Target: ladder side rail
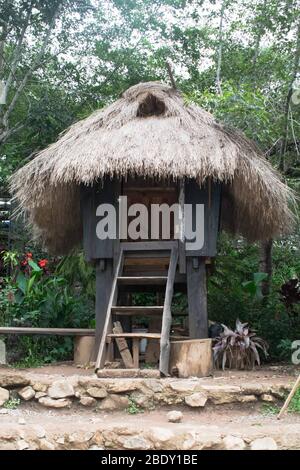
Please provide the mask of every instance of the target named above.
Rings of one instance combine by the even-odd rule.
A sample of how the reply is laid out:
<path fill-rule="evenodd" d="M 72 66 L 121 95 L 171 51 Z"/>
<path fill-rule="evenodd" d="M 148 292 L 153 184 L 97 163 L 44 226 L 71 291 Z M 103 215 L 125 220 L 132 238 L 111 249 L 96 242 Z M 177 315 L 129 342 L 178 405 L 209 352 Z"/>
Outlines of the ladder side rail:
<path fill-rule="evenodd" d="M 159 369 L 162 376 L 168 376 L 169 374 L 170 341 L 170 332 L 172 320 L 171 306 L 174 288 L 174 282 L 175 278 L 178 259 L 178 250 L 177 246 L 172 248 L 171 252 L 166 289 L 162 322 L 162 326 L 160 344 L 160 352 Z"/>
<path fill-rule="evenodd" d="M 111 322 L 111 310 L 112 306 L 116 304 L 117 300 L 117 280 L 120 275 L 123 268 L 124 252 L 122 248 L 121 248 L 119 253 L 119 257 L 114 275 L 110 297 L 107 309 L 104 327 L 102 337 L 100 342 L 99 349 L 96 361 L 95 370 L 97 373 L 97 370 L 103 368 L 105 363 L 106 343 L 106 339 Z"/>

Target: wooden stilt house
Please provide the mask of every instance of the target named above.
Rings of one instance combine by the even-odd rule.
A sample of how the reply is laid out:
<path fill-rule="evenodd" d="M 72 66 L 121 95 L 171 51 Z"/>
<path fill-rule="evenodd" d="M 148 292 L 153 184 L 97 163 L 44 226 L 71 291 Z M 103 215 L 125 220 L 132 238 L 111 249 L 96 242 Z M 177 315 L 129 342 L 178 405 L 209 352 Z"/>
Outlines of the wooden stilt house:
<path fill-rule="evenodd" d="M 96 266 L 96 368 L 100 369 L 119 352 L 126 367 L 139 367 L 141 340 L 147 339 L 147 348 L 153 342 L 160 345 L 160 349 L 151 351 L 158 360 L 162 375 L 169 375 L 170 340 L 195 339 L 208 338 L 206 279 L 206 266 L 215 255 L 218 232 L 222 228 L 246 237 L 251 241 L 268 239 L 283 233 L 291 227 L 293 217 L 288 207 L 293 195 L 252 142 L 239 132 L 231 130 L 220 124 L 207 112 L 191 104 L 187 105 L 179 91 L 156 82 L 138 84 L 127 90 L 120 99 L 106 108 L 75 124 L 54 143 L 17 172 L 12 179 L 11 188 L 40 238 L 52 253 L 66 253 L 82 243 L 87 260 Z M 172 296 L 176 291 L 187 292 L 187 336 L 172 331 Z M 152 206 L 176 207 L 179 215 L 175 222 L 175 209 L 169 212 L 170 229 L 166 231 L 163 216 L 153 221 Z M 156 296 L 152 306 L 132 304 L 132 294 L 137 292 L 155 292 Z M 133 319 L 141 316 L 148 319 L 148 331 L 133 331 Z M 116 236 L 98 236 L 99 223 L 106 218 L 106 230 Z M 201 243 L 193 245 L 188 237 L 191 231 Z M 202 223 L 197 226 L 197 212 L 198 208 Z M 138 209 L 141 204 L 147 209 L 142 215 Z M 128 210 L 120 210 L 125 200 Z M 131 234 L 129 227 L 132 221 L 135 229 Z M 107 217 L 112 208 L 112 217 Z"/>

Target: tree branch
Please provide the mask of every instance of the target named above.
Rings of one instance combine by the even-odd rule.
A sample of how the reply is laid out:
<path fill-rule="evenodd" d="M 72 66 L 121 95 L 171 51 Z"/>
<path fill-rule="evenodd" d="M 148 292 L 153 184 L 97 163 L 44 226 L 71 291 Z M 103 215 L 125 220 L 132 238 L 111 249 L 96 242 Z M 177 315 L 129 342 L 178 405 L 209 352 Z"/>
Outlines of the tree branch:
<path fill-rule="evenodd" d="M 166 60 L 166 65 L 167 69 L 170 79 L 172 86 L 172 87 L 175 91 L 177 88 L 175 80 L 173 74 L 171 66 L 169 62 L 167 61 Z"/>
<path fill-rule="evenodd" d="M 222 95 L 221 81 L 221 71 L 222 61 L 223 39 L 223 25 L 225 13 L 226 6 L 226 0 L 223 0 L 220 11 L 219 33 L 218 34 L 218 50 L 217 57 L 216 78 L 216 87 L 217 93 L 218 95 Z"/>

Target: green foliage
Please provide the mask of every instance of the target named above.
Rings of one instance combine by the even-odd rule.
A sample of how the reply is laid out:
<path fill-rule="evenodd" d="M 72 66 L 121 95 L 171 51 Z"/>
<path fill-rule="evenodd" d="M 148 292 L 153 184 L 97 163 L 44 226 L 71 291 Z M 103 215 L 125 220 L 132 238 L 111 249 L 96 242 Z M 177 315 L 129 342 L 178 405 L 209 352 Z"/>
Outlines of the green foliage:
<path fill-rule="evenodd" d="M 247 291 L 255 300 L 259 301 L 263 299 L 263 296 L 261 287 L 261 283 L 269 277 L 266 273 L 254 273 L 253 276 L 253 280 L 251 281 L 247 281 L 242 283 L 242 286 L 246 292 Z"/>
<path fill-rule="evenodd" d="M 21 402 L 19 398 L 10 398 L 10 399 L 6 401 L 3 405 L 4 408 L 7 409 L 13 410 L 17 409 Z"/>
<path fill-rule="evenodd" d="M 144 413 L 144 411 L 136 402 L 133 398 L 129 398 L 129 405 L 127 409 L 126 410 L 127 413 L 133 415 L 141 413 Z"/>
<path fill-rule="evenodd" d="M 90 323 L 94 318 L 94 299 L 85 286 L 85 292 L 82 294 L 82 287 L 78 285 L 81 279 L 89 279 L 88 273 L 84 278 L 82 260 L 74 264 L 78 277 L 77 278 L 71 268 L 67 268 L 67 261 L 61 264 L 50 273 L 47 266 L 43 269 L 31 257 L 20 262 L 20 265 L 16 266 L 10 277 L 6 278 L 3 287 L 0 291 L 0 323 L 5 326 L 52 327 L 64 328 L 71 327 L 90 327 Z M 73 349 L 72 339 L 68 337 L 29 337 L 23 336 L 18 338 L 18 348 L 20 353 L 15 361 L 17 365 L 31 367 L 47 362 L 71 358 Z M 68 277 L 62 277 L 64 267 Z M 81 262 L 81 272 L 76 269 Z M 72 278 L 73 283 L 69 282 Z"/>
<path fill-rule="evenodd" d="M 292 341 L 289 339 L 281 339 L 277 347 L 278 353 L 278 357 L 282 360 L 284 360 L 289 361 L 291 357 L 292 345 Z"/>
<path fill-rule="evenodd" d="M 300 413 L 300 388 L 298 388 L 290 403 L 289 407 L 289 411 L 291 412 Z"/>
<path fill-rule="evenodd" d="M 267 416 L 271 416 L 278 415 L 278 414 L 280 411 L 280 407 L 276 405 L 272 404 L 268 404 L 266 403 L 262 405 L 262 413 Z"/>

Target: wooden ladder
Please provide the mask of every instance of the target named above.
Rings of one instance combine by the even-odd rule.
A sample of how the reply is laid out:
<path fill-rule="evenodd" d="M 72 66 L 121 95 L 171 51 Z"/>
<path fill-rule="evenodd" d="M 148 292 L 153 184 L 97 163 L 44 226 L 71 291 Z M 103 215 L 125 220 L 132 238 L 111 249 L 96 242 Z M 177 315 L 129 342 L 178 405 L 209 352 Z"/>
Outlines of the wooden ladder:
<path fill-rule="evenodd" d="M 143 244 L 133 243 L 127 243 L 121 244 L 120 251 L 117 262 L 103 330 L 96 362 L 96 371 L 103 368 L 108 354 L 108 348 L 111 347 L 112 340 L 116 340 L 124 363 L 126 362 L 126 348 L 128 350 L 126 339 L 132 339 L 133 362 L 128 366 L 134 368 L 139 368 L 139 343 L 141 339 L 146 338 L 150 340 L 160 340 L 160 349 L 159 370 L 162 376 L 169 376 L 170 336 L 170 332 L 172 321 L 171 305 L 172 301 L 176 271 L 178 260 L 178 247 L 176 242 L 169 244 L 167 249 L 165 245 L 157 244 L 157 250 L 170 250 L 170 258 L 167 276 L 123 276 L 124 260 L 128 251 L 142 250 L 146 257 L 153 249 L 147 243 L 143 249 Z M 117 306 L 118 292 L 118 287 L 124 285 L 163 285 L 166 284 L 164 306 Z M 148 332 L 140 333 L 131 333 L 123 332 L 122 329 L 113 332 L 112 319 L 112 315 L 121 316 L 135 316 L 140 314 L 146 316 L 152 316 L 162 315 L 162 324 L 161 333 L 152 333 Z"/>

